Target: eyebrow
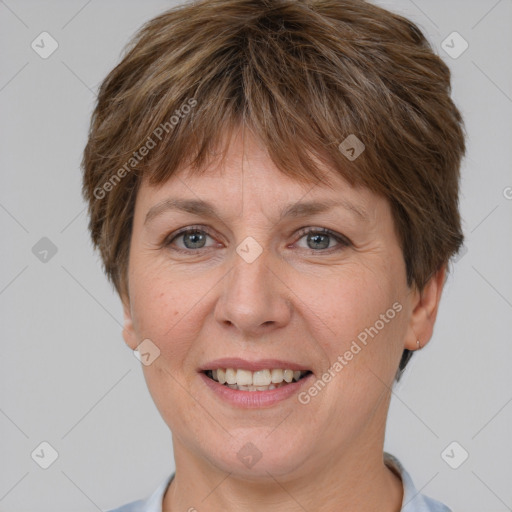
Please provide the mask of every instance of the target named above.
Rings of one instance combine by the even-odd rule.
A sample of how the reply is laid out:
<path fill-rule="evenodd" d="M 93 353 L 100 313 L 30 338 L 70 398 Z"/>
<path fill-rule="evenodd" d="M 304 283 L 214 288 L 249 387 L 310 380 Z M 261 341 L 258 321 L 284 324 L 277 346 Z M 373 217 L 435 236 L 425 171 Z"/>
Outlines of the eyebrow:
<path fill-rule="evenodd" d="M 339 206 L 355 214 L 363 221 L 367 221 L 369 217 L 366 211 L 361 207 L 356 205 L 345 199 L 339 199 L 335 200 L 310 201 L 290 203 L 280 212 L 279 221 L 289 217 L 295 218 L 311 216 L 312 215 L 325 212 Z M 169 211 L 181 211 L 195 215 L 200 216 L 213 218 L 214 217 L 220 218 L 220 215 L 212 204 L 203 200 L 174 198 L 167 198 L 150 208 L 146 215 L 144 224 L 146 224 L 163 213 Z"/>

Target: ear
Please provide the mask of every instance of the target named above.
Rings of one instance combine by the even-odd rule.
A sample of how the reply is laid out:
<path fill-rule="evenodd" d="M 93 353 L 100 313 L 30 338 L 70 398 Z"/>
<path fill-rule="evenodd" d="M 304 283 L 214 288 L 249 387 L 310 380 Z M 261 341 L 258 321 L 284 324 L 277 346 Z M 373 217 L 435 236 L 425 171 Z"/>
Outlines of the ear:
<path fill-rule="evenodd" d="M 125 297 L 122 299 L 123 305 L 124 322 L 122 334 L 125 342 L 130 349 L 135 350 L 138 345 L 137 338 L 134 327 L 132 317 L 131 307 L 129 299 Z"/>
<path fill-rule="evenodd" d="M 446 265 L 443 265 L 428 281 L 420 293 L 416 288 L 412 301 L 412 311 L 404 347 L 412 351 L 425 346 L 431 339 L 437 314 L 446 275 Z M 418 347 L 418 339 L 420 343 L 420 347 Z"/>

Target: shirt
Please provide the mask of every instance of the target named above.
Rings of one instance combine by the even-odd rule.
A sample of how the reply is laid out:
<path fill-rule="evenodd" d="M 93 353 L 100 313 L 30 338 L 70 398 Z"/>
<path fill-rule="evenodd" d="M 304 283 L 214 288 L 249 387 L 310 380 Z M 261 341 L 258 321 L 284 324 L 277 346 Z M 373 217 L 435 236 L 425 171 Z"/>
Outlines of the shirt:
<path fill-rule="evenodd" d="M 447 506 L 431 498 L 419 493 L 416 489 L 410 476 L 398 460 L 393 456 L 385 452 L 384 455 L 384 460 L 387 466 L 394 469 L 401 477 L 404 490 L 404 494 L 402 502 L 401 512 L 453 512 Z M 164 480 L 148 498 L 130 503 L 108 512 L 162 512 L 163 498 L 168 487 L 174 476 L 174 474 Z"/>

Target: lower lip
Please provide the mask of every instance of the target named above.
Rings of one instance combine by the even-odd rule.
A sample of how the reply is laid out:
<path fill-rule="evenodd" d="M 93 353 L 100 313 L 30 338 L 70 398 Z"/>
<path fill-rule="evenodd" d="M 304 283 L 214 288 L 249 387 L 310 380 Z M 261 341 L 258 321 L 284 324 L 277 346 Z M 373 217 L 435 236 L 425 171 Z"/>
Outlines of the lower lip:
<path fill-rule="evenodd" d="M 245 391 L 232 389 L 210 378 L 203 373 L 199 373 L 205 384 L 218 396 L 223 400 L 236 407 L 249 409 L 256 408 L 264 408 L 273 406 L 275 404 L 283 401 L 298 393 L 301 388 L 313 377 L 312 372 L 298 381 L 286 384 L 276 389 L 263 391 Z"/>

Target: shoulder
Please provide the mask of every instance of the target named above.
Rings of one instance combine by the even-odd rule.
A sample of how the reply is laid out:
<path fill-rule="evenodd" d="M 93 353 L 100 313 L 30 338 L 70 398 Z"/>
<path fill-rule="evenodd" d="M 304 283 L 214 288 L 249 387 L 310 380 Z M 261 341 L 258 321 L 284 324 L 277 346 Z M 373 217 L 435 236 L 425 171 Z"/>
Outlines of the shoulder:
<path fill-rule="evenodd" d="M 387 466 L 393 469 L 400 474 L 404 489 L 404 494 L 401 512 L 452 512 L 452 510 L 442 503 L 434 499 L 420 493 L 416 488 L 411 477 L 397 458 L 388 453 L 384 453 L 384 459 Z"/>
<path fill-rule="evenodd" d="M 143 500 L 141 499 L 124 505 L 115 509 L 108 510 L 108 512 L 147 512 L 147 500 Z"/>

